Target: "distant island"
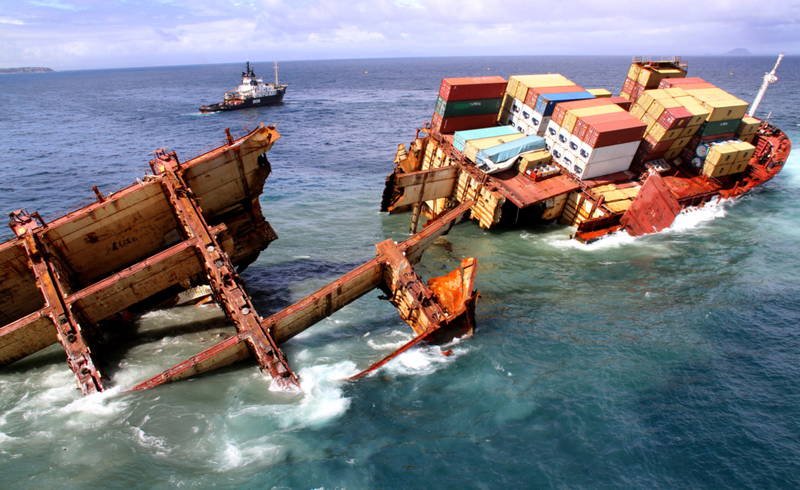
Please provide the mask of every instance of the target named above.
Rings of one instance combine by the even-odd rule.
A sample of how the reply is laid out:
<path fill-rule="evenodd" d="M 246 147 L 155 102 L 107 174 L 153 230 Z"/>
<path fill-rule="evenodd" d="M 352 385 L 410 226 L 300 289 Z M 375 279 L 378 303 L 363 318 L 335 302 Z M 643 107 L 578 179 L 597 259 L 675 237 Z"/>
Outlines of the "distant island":
<path fill-rule="evenodd" d="M 0 74 L 21 73 L 34 73 L 55 72 L 52 69 L 44 67 L 22 67 L 18 68 L 0 68 Z"/>
<path fill-rule="evenodd" d="M 736 48 L 734 49 L 729 51 L 724 55 L 751 55 L 751 54 L 748 49 L 744 48 Z"/>

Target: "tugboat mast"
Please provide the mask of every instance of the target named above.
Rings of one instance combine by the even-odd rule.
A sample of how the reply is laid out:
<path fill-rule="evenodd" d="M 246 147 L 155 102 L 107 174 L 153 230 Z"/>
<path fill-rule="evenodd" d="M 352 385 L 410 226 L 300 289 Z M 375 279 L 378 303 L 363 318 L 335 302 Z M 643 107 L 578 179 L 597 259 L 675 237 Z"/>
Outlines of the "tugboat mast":
<path fill-rule="evenodd" d="M 279 86 L 278 79 L 278 66 L 277 62 L 274 62 L 275 66 L 274 65 L 275 73 L 275 87 L 277 87 Z"/>
<path fill-rule="evenodd" d="M 765 73 L 762 85 L 748 113 L 748 116 L 753 117 L 764 95 L 769 84 L 777 82 L 778 78 L 775 74 L 776 70 L 785 54 L 786 53 L 781 53 L 779 56 L 775 65 L 771 72 Z"/>

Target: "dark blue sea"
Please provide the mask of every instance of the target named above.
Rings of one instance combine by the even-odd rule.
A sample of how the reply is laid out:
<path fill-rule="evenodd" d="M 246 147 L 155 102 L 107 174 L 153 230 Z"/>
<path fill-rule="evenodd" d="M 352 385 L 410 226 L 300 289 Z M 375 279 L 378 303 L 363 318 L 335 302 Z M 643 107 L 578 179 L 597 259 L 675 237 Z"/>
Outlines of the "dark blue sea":
<path fill-rule="evenodd" d="M 478 257 L 476 335 L 444 347 L 422 347 L 405 354 L 371 377 L 355 382 L 344 381 L 413 337 L 393 307 L 372 292 L 282 346 L 302 382 L 302 394 L 277 393 L 252 361 L 145 392 L 124 393 L 127 388 L 211 346 L 232 328 L 214 306 L 154 310 L 110 333 L 103 349 L 110 391 L 84 398 L 77 389 L 59 344 L 0 370 L 0 489 L 171 488 L 310 489 L 523 488 L 597 489 L 800 488 L 800 151 L 794 151 L 781 175 L 746 196 L 685 213 L 669 231 L 641 238 L 612 237 L 586 247 L 569 240 L 571 228 L 555 225 L 485 230 L 465 221 L 425 253 L 418 270 L 426 279 L 448 272 L 467 256 Z M 606 88 L 618 94 L 630 63 L 629 57 L 493 57 L 281 62 L 279 79 L 290 86 L 283 105 L 209 115 L 199 114 L 198 105 L 216 102 L 237 84 L 245 63 L 0 75 L 0 211 L 27 210 L 51 219 L 93 199 L 92 184 L 105 193 L 130 185 L 147 173 L 152 151 L 166 146 L 184 160 L 223 140 L 225 127 L 235 132 L 259 123 L 276 124 L 282 137 L 268 154 L 273 168 L 260 202 L 279 237 L 243 275 L 260 315 L 273 314 L 374 256 L 374 243 L 407 237 L 410 216 L 380 214 L 378 202 L 398 144 L 412 142 L 415 128 L 431 117 L 442 77 L 560 72 L 586 88 Z M 750 102 L 774 57 L 689 57 L 689 76 L 699 76 Z M 759 110 L 800 145 L 800 57 L 787 57 Z M 274 77 L 270 60 L 252 65 L 265 80 Z"/>

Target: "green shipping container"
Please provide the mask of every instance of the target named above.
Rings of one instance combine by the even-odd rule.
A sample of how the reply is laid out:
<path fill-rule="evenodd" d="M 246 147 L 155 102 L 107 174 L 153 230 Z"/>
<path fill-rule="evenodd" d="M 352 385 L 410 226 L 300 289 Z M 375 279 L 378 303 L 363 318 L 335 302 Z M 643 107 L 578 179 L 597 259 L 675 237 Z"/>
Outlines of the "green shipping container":
<path fill-rule="evenodd" d="M 461 101 L 448 101 L 439 96 L 436 106 L 435 112 L 444 118 L 493 114 L 498 114 L 502 105 L 502 98 Z"/>
<path fill-rule="evenodd" d="M 698 134 L 702 137 L 720 135 L 730 133 L 735 133 L 741 123 L 741 119 L 731 119 L 733 120 L 728 120 L 712 122 L 707 122 L 703 124 L 697 134 Z"/>

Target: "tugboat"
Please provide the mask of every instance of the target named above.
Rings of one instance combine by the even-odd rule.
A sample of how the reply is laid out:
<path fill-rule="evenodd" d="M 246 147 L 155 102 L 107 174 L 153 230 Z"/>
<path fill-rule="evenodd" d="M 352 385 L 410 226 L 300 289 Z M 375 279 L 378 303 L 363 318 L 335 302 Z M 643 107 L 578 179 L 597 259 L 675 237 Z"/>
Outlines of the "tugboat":
<path fill-rule="evenodd" d="M 236 110 L 267 105 L 276 104 L 282 102 L 286 89 L 289 85 L 279 85 L 278 80 L 278 69 L 277 62 L 275 62 L 275 84 L 269 83 L 265 84 L 261 78 L 258 79 L 247 61 L 246 71 L 242 73 L 242 84 L 237 88 L 226 92 L 223 102 L 199 107 L 199 111 L 205 113 Z"/>

